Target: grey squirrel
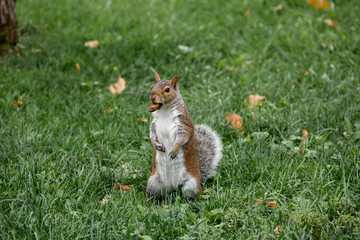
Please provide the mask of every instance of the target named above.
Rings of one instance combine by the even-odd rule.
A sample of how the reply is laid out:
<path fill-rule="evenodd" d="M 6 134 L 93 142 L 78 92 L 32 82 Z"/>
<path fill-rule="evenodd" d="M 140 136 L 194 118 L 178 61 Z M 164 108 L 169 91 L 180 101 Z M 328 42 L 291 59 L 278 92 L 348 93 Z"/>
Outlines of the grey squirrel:
<path fill-rule="evenodd" d="M 206 179 L 215 175 L 217 167 L 222 157 L 222 144 L 219 135 L 209 127 L 205 125 L 194 125 L 193 121 L 188 111 L 185 103 L 179 91 L 178 76 L 173 77 L 171 81 L 167 80 L 160 80 L 160 77 L 156 72 L 155 77 L 156 83 L 152 85 L 150 99 L 152 103 L 148 110 L 152 113 L 153 119 L 150 126 L 150 136 L 153 146 L 153 162 L 152 171 L 147 183 L 146 196 L 149 198 L 153 197 L 157 199 L 163 197 L 166 193 L 176 191 L 180 186 L 184 195 L 190 198 L 198 199 L 200 194 L 202 194 L 201 181 Z"/>

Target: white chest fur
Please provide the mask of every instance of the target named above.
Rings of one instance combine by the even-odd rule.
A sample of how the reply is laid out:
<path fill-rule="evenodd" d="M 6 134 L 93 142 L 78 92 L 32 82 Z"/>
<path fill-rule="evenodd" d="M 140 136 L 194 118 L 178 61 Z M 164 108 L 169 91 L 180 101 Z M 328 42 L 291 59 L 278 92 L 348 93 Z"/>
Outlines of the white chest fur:
<path fill-rule="evenodd" d="M 176 190 L 179 186 L 183 184 L 188 177 L 184 161 L 184 152 L 182 147 L 178 150 L 177 155 L 174 159 L 171 159 L 169 155 L 176 139 L 176 135 L 178 130 L 180 126 L 180 122 L 178 116 L 179 112 L 170 108 L 166 109 L 161 109 L 153 113 L 153 122 L 155 123 L 156 131 L 156 135 L 158 139 L 159 143 L 163 144 L 165 148 L 165 152 L 156 151 L 156 175 L 162 180 L 163 186 L 166 190 Z"/>

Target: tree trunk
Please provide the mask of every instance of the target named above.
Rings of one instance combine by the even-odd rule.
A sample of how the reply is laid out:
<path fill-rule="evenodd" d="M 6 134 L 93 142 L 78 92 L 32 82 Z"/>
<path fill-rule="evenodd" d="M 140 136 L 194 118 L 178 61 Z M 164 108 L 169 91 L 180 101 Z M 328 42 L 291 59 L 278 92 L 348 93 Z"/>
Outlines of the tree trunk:
<path fill-rule="evenodd" d="M 8 43 L 11 44 L 15 45 L 17 43 L 18 39 L 17 30 L 16 31 L 17 25 L 16 13 L 15 6 L 15 0 L 0 0 L 0 44 Z"/>

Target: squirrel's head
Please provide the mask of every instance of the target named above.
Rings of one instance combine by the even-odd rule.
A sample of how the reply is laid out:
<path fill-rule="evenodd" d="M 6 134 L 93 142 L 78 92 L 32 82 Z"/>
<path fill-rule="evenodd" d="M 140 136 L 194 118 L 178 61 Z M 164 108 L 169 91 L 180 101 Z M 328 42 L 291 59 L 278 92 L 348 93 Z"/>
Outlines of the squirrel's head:
<path fill-rule="evenodd" d="M 149 109 L 150 113 L 159 109 L 164 105 L 172 101 L 176 96 L 179 91 L 178 86 L 178 77 L 177 75 L 173 77 L 171 81 L 167 80 L 160 80 L 160 77 L 156 72 L 155 77 L 156 83 L 153 84 L 151 88 L 151 93 L 149 98 L 152 103 L 152 104 Z"/>

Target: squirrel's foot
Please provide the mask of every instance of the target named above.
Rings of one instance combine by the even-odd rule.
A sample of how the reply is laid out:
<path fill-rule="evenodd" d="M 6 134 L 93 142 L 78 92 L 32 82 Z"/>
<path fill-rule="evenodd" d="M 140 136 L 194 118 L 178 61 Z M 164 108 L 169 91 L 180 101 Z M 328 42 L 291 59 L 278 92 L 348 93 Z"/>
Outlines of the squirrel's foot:
<path fill-rule="evenodd" d="M 175 158 L 177 154 L 173 151 L 172 150 L 169 154 L 171 160 Z"/>
<path fill-rule="evenodd" d="M 164 146 L 161 144 L 156 144 L 155 147 L 158 151 L 165 152 L 166 151 Z"/>

